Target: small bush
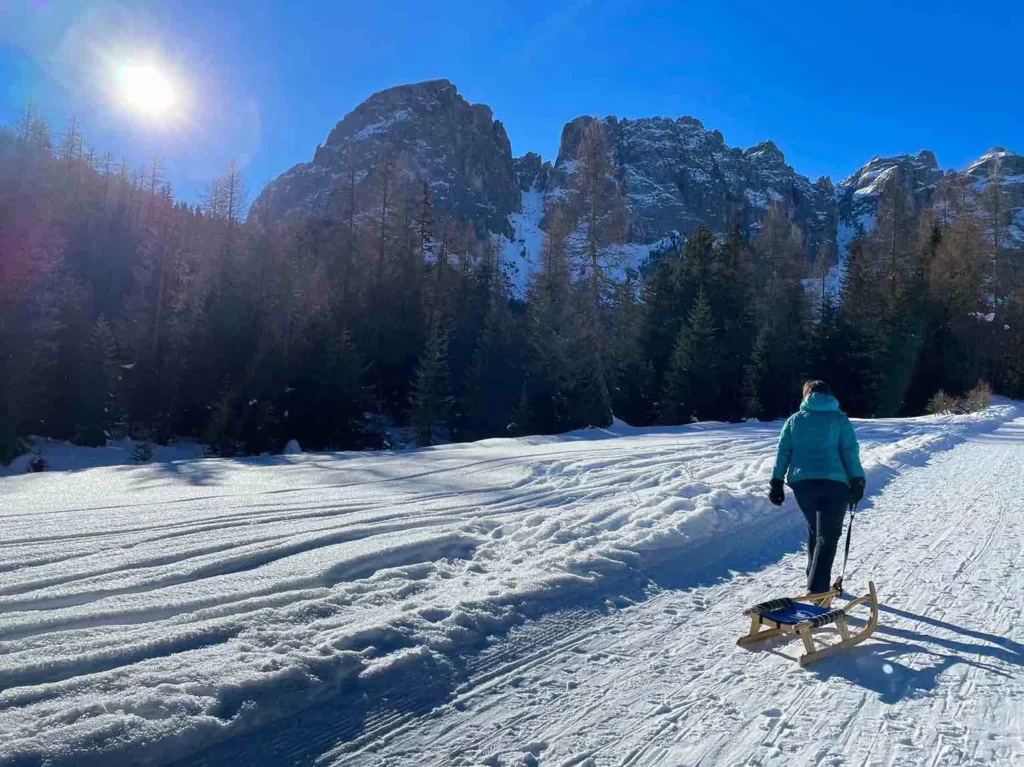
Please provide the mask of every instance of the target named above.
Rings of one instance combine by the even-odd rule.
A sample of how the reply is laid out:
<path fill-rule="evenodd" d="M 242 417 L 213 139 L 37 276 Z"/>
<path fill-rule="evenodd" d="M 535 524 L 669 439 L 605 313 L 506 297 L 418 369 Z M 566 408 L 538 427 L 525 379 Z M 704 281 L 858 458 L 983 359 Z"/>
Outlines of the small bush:
<path fill-rule="evenodd" d="M 969 391 L 963 401 L 963 407 L 966 412 L 978 412 L 988 407 L 992 392 L 990 387 L 985 381 L 979 381 L 974 388 Z"/>
<path fill-rule="evenodd" d="M 34 455 L 28 462 L 26 470 L 27 473 L 37 473 L 45 471 L 47 467 L 47 463 L 42 455 Z"/>
<path fill-rule="evenodd" d="M 925 411 L 930 415 L 946 415 L 958 412 L 959 407 L 959 403 L 956 397 L 946 394 L 943 390 L 939 390 L 929 401 Z"/>
<path fill-rule="evenodd" d="M 147 440 L 134 443 L 132 454 L 133 461 L 136 463 L 147 463 L 153 459 L 154 455 L 154 451 L 152 443 Z"/>

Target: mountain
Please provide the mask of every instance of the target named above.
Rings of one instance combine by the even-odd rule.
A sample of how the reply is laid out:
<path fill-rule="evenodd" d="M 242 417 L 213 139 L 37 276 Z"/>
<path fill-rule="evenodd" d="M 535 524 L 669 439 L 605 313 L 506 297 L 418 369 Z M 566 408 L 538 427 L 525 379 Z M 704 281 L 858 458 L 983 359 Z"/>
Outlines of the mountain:
<path fill-rule="evenodd" d="M 576 169 L 576 157 L 585 128 L 599 118 L 582 115 L 563 126 L 558 154 L 553 164 L 531 152 L 515 159 L 503 125 L 486 105 L 468 103 L 448 79 L 392 87 L 373 95 L 345 116 L 330 132 L 325 143 L 317 147 L 311 162 L 298 164 L 271 182 L 252 205 L 251 217 L 275 219 L 290 213 L 315 214 L 344 209 L 351 197 L 361 213 L 379 208 L 386 167 L 393 168 L 392 188 L 417 197 L 422 183 L 429 185 L 436 211 L 473 224 L 479 234 L 490 233 L 499 241 L 504 259 L 518 268 L 521 285 L 540 257 L 546 204 L 563 193 Z M 736 222 L 752 230 L 773 202 L 787 206 L 804 234 L 808 258 L 813 259 L 822 243 L 838 244 L 840 254 L 857 230 L 871 230 L 880 192 L 889 181 L 903 185 L 918 211 L 930 205 L 944 175 L 961 180 L 978 202 L 995 177 L 1006 206 L 1006 241 L 1024 244 L 1024 157 L 997 146 L 961 171 L 943 171 L 932 151 L 874 158 L 835 186 L 827 177 L 812 181 L 788 164 L 783 153 L 770 139 L 744 149 L 727 145 L 722 134 L 693 117 L 608 118 L 601 119 L 607 150 L 626 200 L 630 226 L 620 249 L 633 266 L 670 235 L 687 233 L 700 222 L 723 234 Z"/>
<path fill-rule="evenodd" d="M 832 184 L 825 178 L 813 183 L 806 177 L 796 173 L 775 144 L 768 140 L 745 150 L 727 146 L 720 131 L 707 129 L 694 117 L 623 119 L 608 116 L 602 120 L 604 133 L 625 190 L 630 220 L 628 240 L 637 243 L 652 243 L 674 232 L 686 233 L 701 221 L 715 232 L 724 232 L 737 220 L 747 227 L 754 225 L 774 201 L 793 209 L 795 219 L 805 233 L 811 254 L 821 241 L 834 238 L 834 205 Z M 553 174 L 554 186 L 564 186 L 574 170 L 577 151 L 585 128 L 596 118 L 582 116 L 565 125 Z"/>
<path fill-rule="evenodd" d="M 1024 245 L 1024 156 L 1001 147 L 994 147 L 969 165 L 965 171 L 966 176 L 972 181 L 972 188 L 982 192 L 994 179 L 998 179 L 1002 205 L 1005 211 L 1007 230 L 1006 234 L 1011 244 Z"/>
<path fill-rule="evenodd" d="M 859 226 L 868 232 L 872 227 L 879 197 L 886 184 L 893 181 L 906 186 L 919 210 L 931 204 L 933 195 L 943 175 L 934 153 L 928 150 L 923 150 L 916 155 L 903 154 L 891 157 L 875 157 L 837 185 L 836 198 L 838 209 L 839 230 L 838 235 L 841 243 L 845 244 Z"/>
<path fill-rule="evenodd" d="M 394 87 L 374 94 L 337 123 L 309 163 L 299 163 L 271 182 L 253 203 L 253 214 L 274 219 L 291 212 L 310 214 L 327 212 L 339 197 L 349 195 L 349 182 L 354 181 L 356 196 L 368 209 L 381 186 L 387 161 L 391 160 L 396 180 L 414 184 L 428 183 L 436 210 L 473 223 L 479 230 L 510 234 L 508 217 L 521 206 L 519 183 L 507 134 L 488 106 L 466 102 L 452 83 L 444 79 Z"/>

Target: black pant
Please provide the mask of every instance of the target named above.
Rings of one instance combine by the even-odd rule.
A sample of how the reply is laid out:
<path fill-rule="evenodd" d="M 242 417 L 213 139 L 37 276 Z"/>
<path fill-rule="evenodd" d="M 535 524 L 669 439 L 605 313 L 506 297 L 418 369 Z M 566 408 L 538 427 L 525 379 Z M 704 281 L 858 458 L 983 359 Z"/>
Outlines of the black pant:
<path fill-rule="evenodd" d="M 831 585 L 831 572 L 839 539 L 842 533 L 844 517 L 847 504 L 848 487 L 845 483 L 829 480 L 805 480 L 794 484 L 792 488 L 798 504 L 808 523 L 808 561 L 807 565 L 808 591 L 813 594 L 828 591 Z"/>

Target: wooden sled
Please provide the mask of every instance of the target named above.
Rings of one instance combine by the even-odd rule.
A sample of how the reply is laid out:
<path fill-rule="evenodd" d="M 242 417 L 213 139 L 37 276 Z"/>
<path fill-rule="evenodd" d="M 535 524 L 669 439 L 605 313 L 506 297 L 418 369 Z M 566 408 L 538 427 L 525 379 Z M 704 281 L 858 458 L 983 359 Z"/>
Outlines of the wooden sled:
<path fill-rule="evenodd" d="M 750 632 L 738 640 L 738 646 L 747 647 L 780 635 L 791 634 L 799 635 L 807 652 L 799 658 L 800 665 L 806 665 L 860 643 L 870 636 L 876 629 L 878 620 L 878 603 L 874 582 L 868 582 L 869 592 L 852 600 L 841 608 L 831 608 L 832 601 L 839 593 L 838 588 L 821 594 L 811 594 L 793 598 L 786 597 L 758 604 L 744 612 L 751 620 Z M 866 603 L 870 610 L 870 617 L 861 631 L 852 632 L 847 620 L 850 609 Z M 841 638 L 840 642 L 819 647 L 815 643 L 811 633 L 816 629 L 835 624 Z"/>

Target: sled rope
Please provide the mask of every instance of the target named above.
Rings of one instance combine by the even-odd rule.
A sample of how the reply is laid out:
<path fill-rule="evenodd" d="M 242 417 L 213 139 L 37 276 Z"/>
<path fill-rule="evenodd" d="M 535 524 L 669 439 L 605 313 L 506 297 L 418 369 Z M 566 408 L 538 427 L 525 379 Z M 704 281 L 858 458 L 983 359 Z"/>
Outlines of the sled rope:
<path fill-rule="evenodd" d="M 835 583 L 833 588 L 841 594 L 851 544 L 852 528 L 857 504 L 852 502 L 849 506 L 850 517 L 848 524 L 843 563 L 840 577 Z"/>

